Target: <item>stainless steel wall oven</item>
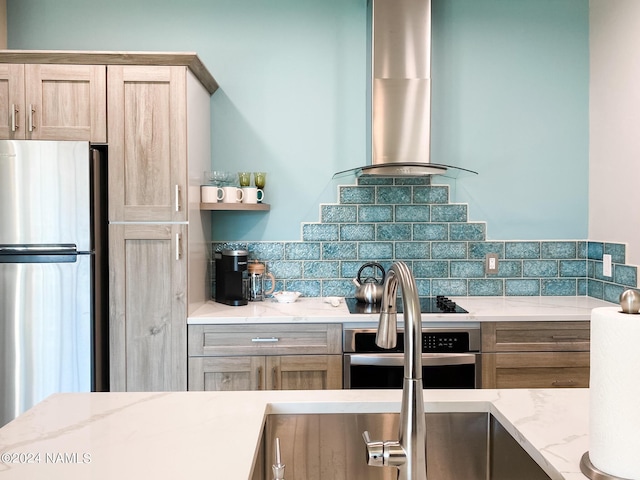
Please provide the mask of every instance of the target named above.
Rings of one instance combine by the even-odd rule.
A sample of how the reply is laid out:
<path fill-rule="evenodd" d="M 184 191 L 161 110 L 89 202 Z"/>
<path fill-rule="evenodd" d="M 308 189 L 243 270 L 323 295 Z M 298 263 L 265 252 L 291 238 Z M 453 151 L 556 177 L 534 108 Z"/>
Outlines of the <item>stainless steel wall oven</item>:
<path fill-rule="evenodd" d="M 433 389 L 480 388 L 480 354 L 481 336 L 479 327 L 450 326 L 445 327 L 426 327 L 422 329 L 423 377 L 424 388 Z M 362 328 L 345 328 L 343 334 L 344 362 L 344 389 L 388 389 L 401 388 L 404 374 L 404 335 L 402 329 L 398 328 L 398 340 L 396 348 L 391 350 L 382 349 L 375 344 L 376 329 Z"/>

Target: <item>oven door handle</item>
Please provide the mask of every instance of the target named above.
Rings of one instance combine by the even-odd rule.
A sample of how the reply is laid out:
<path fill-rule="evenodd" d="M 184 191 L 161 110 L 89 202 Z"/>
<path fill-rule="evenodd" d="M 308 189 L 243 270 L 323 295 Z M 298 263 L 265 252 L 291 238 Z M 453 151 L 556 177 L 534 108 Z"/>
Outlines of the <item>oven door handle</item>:
<path fill-rule="evenodd" d="M 404 366 L 404 354 L 400 353 L 392 353 L 388 354 L 344 354 L 348 357 L 350 365 L 385 366 Z M 453 365 L 476 364 L 476 353 L 422 353 L 422 362 L 423 366 L 444 366 Z"/>

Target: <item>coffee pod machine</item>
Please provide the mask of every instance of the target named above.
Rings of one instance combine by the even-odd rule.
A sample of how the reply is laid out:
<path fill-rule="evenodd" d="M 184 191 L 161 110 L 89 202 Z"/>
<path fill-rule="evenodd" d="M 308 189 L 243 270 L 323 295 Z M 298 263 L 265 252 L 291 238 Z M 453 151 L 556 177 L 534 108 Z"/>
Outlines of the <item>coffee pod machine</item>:
<path fill-rule="evenodd" d="M 247 266 L 248 250 L 223 249 L 224 250 L 215 253 L 215 300 L 220 303 L 235 306 L 248 305 L 248 277 Z"/>

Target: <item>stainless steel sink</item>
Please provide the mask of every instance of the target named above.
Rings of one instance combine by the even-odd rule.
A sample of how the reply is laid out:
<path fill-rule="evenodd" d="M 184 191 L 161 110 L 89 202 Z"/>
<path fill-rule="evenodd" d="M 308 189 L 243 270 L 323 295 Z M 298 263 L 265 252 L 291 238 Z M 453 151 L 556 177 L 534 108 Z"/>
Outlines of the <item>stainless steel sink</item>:
<path fill-rule="evenodd" d="M 313 414 L 269 415 L 266 422 L 262 441 L 252 480 L 271 480 L 275 453 L 275 437 L 280 439 L 282 462 L 286 465 L 285 480 L 396 480 L 398 472 L 396 468 L 389 467 L 379 468 L 368 466 L 365 457 L 365 445 L 361 434 L 367 429 L 373 437 L 382 440 L 397 440 L 399 415 L 394 413 L 350 414 Z M 429 480 L 546 480 L 550 478 L 493 416 L 487 413 L 426 413 L 426 433 L 428 476 Z"/>

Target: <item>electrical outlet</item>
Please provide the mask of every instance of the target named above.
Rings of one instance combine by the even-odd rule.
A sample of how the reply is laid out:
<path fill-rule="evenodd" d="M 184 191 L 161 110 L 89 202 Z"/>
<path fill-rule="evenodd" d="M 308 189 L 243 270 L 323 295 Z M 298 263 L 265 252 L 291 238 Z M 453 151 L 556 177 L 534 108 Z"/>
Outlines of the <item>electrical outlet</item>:
<path fill-rule="evenodd" d="M 487 253 L 485 260 L 485 274 L 498 274 L 498 255 L 494 253 Z"/>
<path fill-rule="evenodd" d="M 609 254 L 604 254 L 603 257 L 603 276 L 608 277 L 612 277 L 612 256 Z"/>

